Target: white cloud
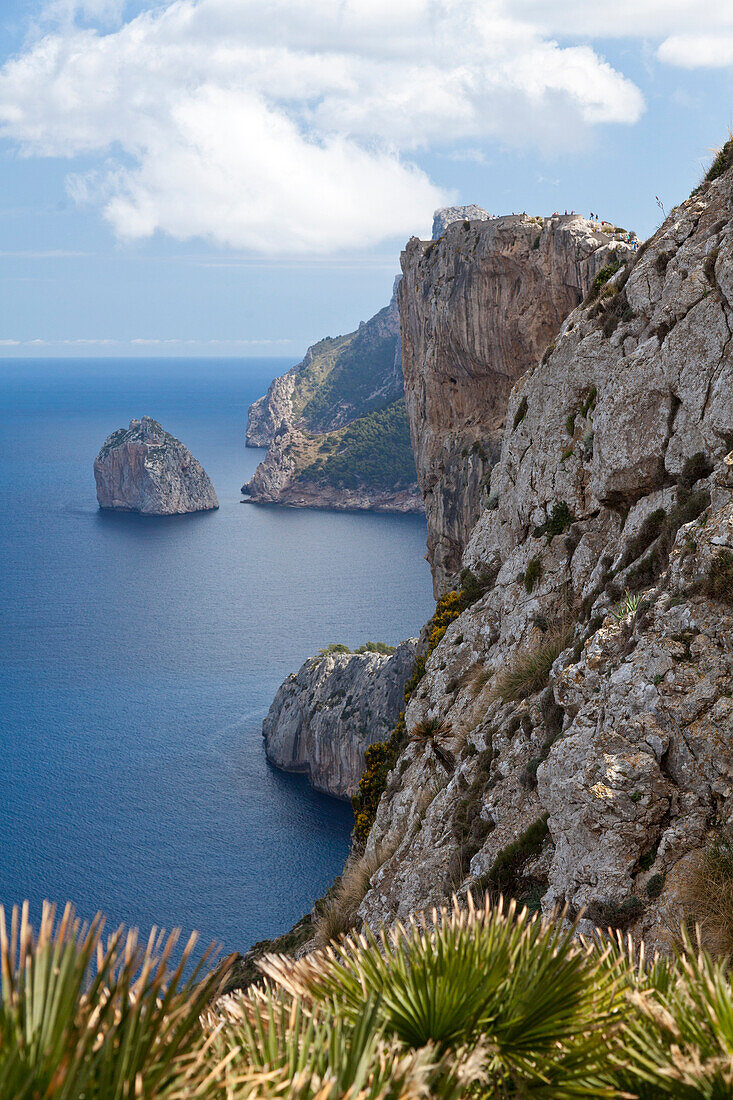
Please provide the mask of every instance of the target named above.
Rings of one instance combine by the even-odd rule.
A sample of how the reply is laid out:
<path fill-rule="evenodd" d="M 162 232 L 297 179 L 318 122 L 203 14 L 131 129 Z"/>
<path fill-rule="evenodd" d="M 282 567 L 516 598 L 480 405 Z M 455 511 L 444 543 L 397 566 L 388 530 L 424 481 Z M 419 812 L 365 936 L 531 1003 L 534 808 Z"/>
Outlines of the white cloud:
<path fill-rule="evenodd" d="M 733 27 L 733 12 L 726 0 L 614 0 L 610 3 L 592 3 L 587 0 L 564 0 L 563 4 L 550 0 L 505 0 L 506 9 L 540 29 L 545 34 L 613 38 L 646 37 L 658 42 L 674 34 L 698 32 L 702 26 L 711 34 Z"/>
<path fill-rule="evenodd" d="M 733 65 L 733 32 L 727 35 L 698 35 L 692 34 L 671 36 L 661 44 L 658 53 L 661 60 L 684 68 L 713 67 L 724 67 Z"/>
<path fill-rule="evenodd" d="M 180 240 L 196 237 L 265 254 L 329 252 L 371 246 L 383 239 L 427 230 L 433 208 L 452 199 L 410 160 L 425 148 L 442 149 L 492 139 L 560 146 L 578 143 L 593 124 L 636 122 L 645 106 L 639 89 L 587 45 L 561 45 L 548 36 L 563 30 L 543 23 L 543 11 L 560 5 L 520 0 L 217 0 L 169 0 L 122 22 L 123 4 L 112 0 L 52 0 L 58 22 L 0 70 L 0 128 L 27 155 L 100 157 L 100 167 L 69 179 L 73 198 L 98 204 L 120 238 L 135 239 L 162 232 Z M 121 20 L 114 30 L 105 30 L 105 17 Z"/>
<path fill-rule="evenodd" d="M 658 43 L 657 56 L 663 62 L 690 69 L 701 67 L 723 67 L 733 65 L 733 4 L 728 0 L 617 0 L 613 3 L 592 3 L 587 0 L 566 0 L 562 3 L 545 0 L 506 0 L 506 5 L 515 15 L 530 22 L 545 34 L 615 38 L 644 37 Z"/>

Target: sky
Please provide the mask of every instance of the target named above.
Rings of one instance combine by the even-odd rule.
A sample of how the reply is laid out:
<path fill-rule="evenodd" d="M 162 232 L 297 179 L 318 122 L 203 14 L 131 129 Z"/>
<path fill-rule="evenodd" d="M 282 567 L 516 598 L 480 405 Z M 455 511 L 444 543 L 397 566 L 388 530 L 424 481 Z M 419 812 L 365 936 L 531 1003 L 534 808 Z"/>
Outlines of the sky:
<path fill-rule="evenodd" d="M 733 124 L 733 1 L 719 0 L 326 0 L 0 0 L 0 356 L 215 355 L 300 357 L 308 343 L 352 329 L 388 301 L 402 246 L 411 235 L 428 237 L 435 207 L 474 201 L 492 213 L 592 211 L 645 237 L 692 190 Z"/>

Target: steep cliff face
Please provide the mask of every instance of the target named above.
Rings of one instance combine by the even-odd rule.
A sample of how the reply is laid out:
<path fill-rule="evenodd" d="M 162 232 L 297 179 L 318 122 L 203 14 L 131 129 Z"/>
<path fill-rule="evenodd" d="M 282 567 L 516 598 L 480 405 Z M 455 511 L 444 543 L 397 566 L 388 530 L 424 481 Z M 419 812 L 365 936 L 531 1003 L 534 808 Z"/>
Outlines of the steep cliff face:
<path fill-rule="evenodd" d="M 309 348 L 303 361 L 285 374 L 274 379 L 265 394 L 250 406 L 246 431 L 246 446 L 251 447 L 268 447 L 272 442 L 276 434 L 284 427 L 290 426 L 296 417 L 294 397 L 296 382 L 296 372 L 309 363 L 315 348 Z"/>
<path fill-rule="evenodd" d="M 449 224 L 436 243 L 411 239 L 402 255 L 403 279 L 399 288 L 405 397 L 419 484 L 424 496 L 428 525 L 428 555 L 438 596 L 457 574 L 469 534 L 492 490 L 487 477 L 497 458 L 509 392 L 516 379 L 540 359 L 566 317 L 585 295 L 598 272 L 618 254 L 631 252 L 619 234 L 602 233 L 582 218 L 573 216 L 546 219 L 514 216 Z"/>
<path fill-rule="evenodd" d="M 154 515 L 184 513 L 218 508 L 218 500 L 212 484 L 203 468 L 183 444 L 163 429 L 158 422 L 149 417 L 131 421 L 127 429 L 121 428 L 108 437 L 95 460 L 94 469 L 98 501 L 101 508 Z"/>
<path fill-rule="evenodd" d="M 733 821 L 733 387 L 733 172 L 728 172 L 675 209 L 645 248 L 568 317 L 550 356 L 527 371 L 510 395 L 500 460 L 490 479 L 497 506 L 481 514 L 463 556 L 463 565 L 484 577 L 488 590 L 449 624 L 406 708 L 407 732 L 430 717 L 439 721 L 441 744 L 456 756 L 453 768 L 423 739 L 404 746 L 387 782 L 366 847 L 369 860 L 390 853 L 374 876 L 359 913 L 368 923 L 388 922 L 468 889 L 503 890 L 548 910 L 565 902 L 598 923 L 634 928 L 660 944 L 681 915 L 679 887 L 686 869 L 718 828 Z M 424 385 L 422 401 L 429 424 L 440 392 Z M 476 388 L 490 411 L 491 405 L 479 373 Z M 404 295 L 413 286 L 407 262 Z"/>
<path fill-rule="evenodd" d="M 404 688 L 414 666 L 416 642 L 408 639 L 389 655 L 373 652 L 354 653 L 330 652 L 310 659 L 281 685 L 263 725 L 266 755 L 273 764 L 287 771 L 305 772 L 316 789 L 343 799 L 353 797 L 364 768 L 364 755 L 368 746 L 384 738 L 395 723 L 404 703 Z"/>
<path fill-rule="evenodd" d="M 251 406 L 247 430 L 248 446 L 269 446 L 268 454 L 242 490 L 253 502 L 286 504 L 292 506 L 407 512 L 422 512 L 422 497 L 418 489 L 402 393 L 401 355 L 397 301 L 395 292 L 389 305 L 349 335 L 326 339 L 310 348 L 302 363 L 272 383 L 266 396 Z"/>

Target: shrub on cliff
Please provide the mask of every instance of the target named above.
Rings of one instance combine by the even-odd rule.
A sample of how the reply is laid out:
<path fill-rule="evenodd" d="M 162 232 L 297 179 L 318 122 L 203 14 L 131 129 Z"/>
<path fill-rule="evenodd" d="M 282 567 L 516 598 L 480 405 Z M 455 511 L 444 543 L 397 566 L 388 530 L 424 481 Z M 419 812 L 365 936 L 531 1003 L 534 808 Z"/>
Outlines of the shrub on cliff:
<path fill-rule="evenodd" d="M 404 711 L 399 717 L 395 728 L 387 741 L 375 743 L 365 751 L 365 766 L 353 804 L 355 816 L 354 841 L 357 847 L 363 848 L 375 818 L 379 801 L 386 787 L 388 776 L 407 740 Z M 427 651 L 417 658 L 413 672 L 405 687 L 405 704 L 409 703 L 411 696 L 424 674 L 427 660 L 444 636 L 452 622 L 469 606 L 487 590 L 492 581 L 487 573 L 478 578 L 468 570 L 463 573 L 465 587 L 448 592 L 437 601 L 435 613 L 427 625 Z"/>
<path fill-rule="evenodd" d="M 710 951 L 717 955 L 733 956 L 733 836 L 729 830 L 712 837 L 707 847 L 690 858 L 680 876 L 680 897 L 686 919 L 691 926 L 697 926 L 701 940 Z"/>
<path fill-rule="evenodd" d="M 372 489 L 393 490 L 410 486 L 417 481 L 404 398 L 358 419 L 329 440 L 328 452 L 323 454 L 302 470 L 298 478 L 303 481 L 313 481 L 347 489 Z"/>
<path fill-rule="evenodd" d="M 456 765 L 456 760 L 452 751 L 448 749 L 444 743 L 451 736 L 451 728 L 450 724 L 438 718 L 427 718 L 415 724 L 409 732 L 409 741 L 430 749 L 437 759 L 448 771 L 452 771 Z"/>
<path fill-rule="evenodd" d="M 717 179 L 725 173 L 733 164 L 733 137 L 729 137 L 723 146 L 716 155 L 705 177 L 705 182 L 711 182 Z"/>
<path fill-rule="evenodd" d="M 724 549 L 716 554 L 710 566 L 706 583 L 706 592 L 711 598 L 733 605 L 733 554 L 730 550 Z"/>

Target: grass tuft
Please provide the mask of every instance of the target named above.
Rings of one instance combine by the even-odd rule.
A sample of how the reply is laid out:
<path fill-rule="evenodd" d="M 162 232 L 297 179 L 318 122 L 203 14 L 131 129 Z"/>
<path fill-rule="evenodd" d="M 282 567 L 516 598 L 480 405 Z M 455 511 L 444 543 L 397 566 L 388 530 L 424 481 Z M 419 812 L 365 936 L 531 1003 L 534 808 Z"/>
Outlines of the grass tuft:
<path fill-rule="evenodd" d="M 711 563 L 705 585 L 706 594 L 710 597 L 724 603 L 733 604 L 733 553 L 727 549 L 723 549 L 716 554 Z"/>
<path fill-rule="evenodd" d="M 500 699 L 504 702 L 517 701 L 542 690 L 548 683 L 550 670 L 558 655 L 571 644 L 575 625 L 569 621 L 561 621 L 534 642 L 516 653 L 509 666 L 496 675 L 492 689 L 492 697 Z"/>
<path fill-rule="evenodd" d="M 396 852 L 396 847 L 379 848 L 373 855 L 353 858 L 347 863 L 340 878 L 319 905 L 315 920 L 315 942 L 319 948 L 347 934 L 355 928 L 358 922 L 357 912 L 370 887 L 371 880 L 378 870 Z"/>
<path fill-rule="evenodd" d="M 729 832 L 724 832 L 719 835 L 689 863 L 686 870 L 680 877 L 679 894 L 686 920 L 690 926 L 699 926 L 701 944 L 716 956 L 733 956 L 733 835 Z"/>

